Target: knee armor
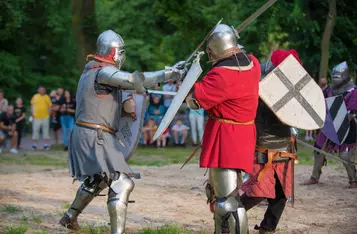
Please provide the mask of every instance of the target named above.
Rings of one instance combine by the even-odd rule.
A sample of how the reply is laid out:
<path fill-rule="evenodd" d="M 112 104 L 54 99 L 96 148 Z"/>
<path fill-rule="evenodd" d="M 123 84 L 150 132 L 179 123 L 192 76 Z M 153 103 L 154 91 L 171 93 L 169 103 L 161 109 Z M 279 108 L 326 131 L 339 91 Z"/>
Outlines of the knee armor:
<path fill-rule="evenodd" d="M 99 195 L 100 192 L 107 187 L 107 183 L 106 183 L 104 178 L 100 176 L 94 176 L 93 181 L 90 181 L 90 178 L 87 178 L 79 188 L 77 191 L 76 196 L 74 200 L 66 214 L 71 220 L 76 220 L 78 216 L 84 209 L 93 199 L 95 196 Z"/>
<path fill-rule="evenodd" d="M 240 173 L 236 170 L 231 169 L 227 169 L 211 168 L 209 174 L 209 184 L 213 187 L 214 195 L 213 199 L 214 201 L 214 209 L 215 231 L 216 234 L 220 234 L 224 231 L 225 232 L 229 232 L 232 234 L 248 234 L 248 221 L 245 209 L 239 198 L 238 190 L 241 180 Z M 207 195 L 209 200 L 213 198 L 209 196 L 210 194 L 211 188 L 207 188 Z"/>
<path fill-rule="evenodd" d="M 111 183 L 110 189 L 108 197 L 108 203 L 107 203 L 111 226 L 111 234 L 123 234 L 125 230 L 127 207 L 130 193 L 133 191 L 135 185 L 132 179 L 131 179 L 125 174 L 121 172 L 119 179 Z"/>

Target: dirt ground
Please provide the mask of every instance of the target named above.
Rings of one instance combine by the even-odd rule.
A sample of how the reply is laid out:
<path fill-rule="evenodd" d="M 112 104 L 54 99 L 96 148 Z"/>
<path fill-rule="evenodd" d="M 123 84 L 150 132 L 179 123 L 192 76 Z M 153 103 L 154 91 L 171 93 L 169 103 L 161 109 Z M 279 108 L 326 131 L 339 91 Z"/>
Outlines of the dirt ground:
<path fill-rule="evenodd" d="M 170 224 L 179 225 L 195 231 L 204 230 L 212 233 L 213 229 L 212 215 L 208 208 L 203 184 L 205 180 L 204 171 L 196 165 L 188 165 L 183 170 L 179 170 L 180 164 L 160 167 L 134 166 L 134 170 L 141 173 L 142 179 L 136 180 L 136 186 L 130 198 L 136 202 L 129 204 L 128 221 L 127 225 L 128 233 L 147 227 L 155 227 Z M 302 166 L 298 165 L 295 170 L 296 185 L 295 186 L 295 209 L 288 203 L 279 225 L 279 233 L 305 233 L 324 234 L 328 233 L 345 234 L 357 233 L 357 189 L 348 189 L 346 174 L 342 166 L 330 166 L 324 169 L 321 184 L 308 187 L 300 186 L 299 183 L 308 178 L 312 166 Z M 48 167 L 18 166 L 0 165 L 1 178 L 0 183 L 0 206 L 14 205 L 20 208 L 21 212 L 13 213 L 0 212 L 0 234 L 4 231 L 5 226 L 18 223 L 27 216 L 38 216 L 42 219 L 33 226 L 33 230 L 45 230 L 51 233 L 66 233 L 57 223 L 61 216 L 72 200 L 78 187 L 78 182 L 72 184 L 72 180 L 66 169 L 55 170 Z M 80 224 L 107 225 L 108 217 L 106 206 L 106 197 L 102 196 L 96 198 L 87 208 L 80 217 Z M 249 217 L 250 233 L 256 233 L 253 229 L 254 225 L 260 223 L 267 205 L 263 204 L 249 211 Z"/>

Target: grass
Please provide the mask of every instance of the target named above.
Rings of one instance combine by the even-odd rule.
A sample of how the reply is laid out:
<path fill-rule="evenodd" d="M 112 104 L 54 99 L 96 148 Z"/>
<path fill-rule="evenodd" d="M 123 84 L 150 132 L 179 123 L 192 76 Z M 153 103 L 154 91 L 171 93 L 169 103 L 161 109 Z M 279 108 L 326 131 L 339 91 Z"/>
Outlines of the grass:
<path fill-rule="evenodd" d="M 19 156 L 9 155 L 5 154 L 0 156 L 0 164 L 17 165 L 26 165 L 47 166 L 53 166 L 62 168 L 66 168 L 68 166 L 67 163 L 67 157 L 61 157 L 55 156 L 50 153 L 46 153 L 48 154 L 38 155 L 31 155 L 31 154 L 24 156 Z"/>
<path fill-rule="evenodd" d="M 110 233 L 110 229 L 109 225 L 107 226 L 101 226 L 89 225 L 85 225 L 87 226 L 82 226 L 81 229 L 81 233 L 84 232 L 82 233 L 89 234 L 103 234 Z"/>
<path fill-rule="evenodd" d="M 194 233 L 199 234 L 205 234 L 208 232 L 195 232 L 191 230 L 186 229 L 181 227 L 175 226 L 163 226 L 165 227 L 155 228 L 147 228 L 133 234 L 190 234 Z"/>
<path fill-rule="evenodd" d="M 27 231 L 29 227 L 27 225 L 23 225 L 23 224 L 21 225 L 13 225 L 5 227 L 5 234 L 25 234 Z"/>
<path fill-rule="evenodd" d="M 7 213 L 13 214 L 16 213 L 23 211 L 18 207 L 14 205 L 10 205 L 12 204 L 8 205 L 4 205 L 1 210 L 2 212 Z"/>
<path fill-rule="evenodd" d="M 32 213 L 31 215 L 27 216 L 23 216 L 21 217 L 21 221 L 24 223 L 31 224 L 35 223 L 36 224 L 41 224 L 43 221 L 43 217 L 39 215 L 36 215 Z"/>
<path fill-rule="evenodd" d="M 129 162 L 130 165 L 147 166 L 161 166 L 173 164 L 182 164 L 195 149 L 192 147 L 183 148 L 175 147 L 169 147 L 165 149 L 158 149 L 151 147 L 138 147 L 135 153 Z M 26 156 L 17 156 L 6 154 L 0 155 L 0 164 L 11 165 L 24 165 L 47 166 L 52 166 L 60 168 L 67 168 L 67 158 L 68 160 L 67 152 L 54 150 L 52 151 L 40 153 L 36 152 L 25 152 Z M 314 159 L 312 150 L 298 144 L 299 164 L 305 165 L 309 165 L 313 164 Z M 200 150 L 199 150 L 189 163 L 197 163 L 199 160 Z M 328 160 L 328 163 L 336 164 L 335 160 Z"/>

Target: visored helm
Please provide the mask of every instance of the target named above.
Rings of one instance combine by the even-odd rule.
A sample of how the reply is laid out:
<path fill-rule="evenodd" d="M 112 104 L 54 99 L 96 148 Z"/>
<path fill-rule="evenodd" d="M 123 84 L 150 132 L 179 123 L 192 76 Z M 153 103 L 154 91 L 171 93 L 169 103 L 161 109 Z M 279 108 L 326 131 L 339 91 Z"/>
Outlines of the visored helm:
<path fill-rule="evenodd" d="M 125 61 L 126 56 L 125 55 L 125 46 L 124 41 L 120 35 L 111 30 L 107 30 L 102 33 L 99 36 L 97 40 L 97 55 L 114 62 L 119 69 L 122 66 Z"/>
<path fill-rule="evenodd" d="M 340 86 L 340 85 L 348 82 L 349 81 L 349 77 L 348 66 L 346 61 L 343 62 L 335 66 L 332 71 L 332 83 L 334 87 L 336 87 Z"/>

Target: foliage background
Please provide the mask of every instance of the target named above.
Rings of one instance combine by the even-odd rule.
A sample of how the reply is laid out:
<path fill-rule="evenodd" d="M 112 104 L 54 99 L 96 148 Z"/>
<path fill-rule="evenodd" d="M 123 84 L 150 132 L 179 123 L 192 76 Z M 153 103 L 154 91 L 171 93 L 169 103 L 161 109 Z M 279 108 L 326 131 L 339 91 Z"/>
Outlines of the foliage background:
<path fill-rule="evenodd" d="M 0 88 L 5 90 L 6 97 L 12 101 L 19 95 L 28 100 L 39 84 L 44 84 L 48 90 L 61 87 L 74 91 L 81 72 L 81 68 L 85 61 L 85 53 L 95 53 L 91 49 L 98 34 L 103 30 L 111 29 L 124 36 L 127 52 L 127 60 L 123 69 L 130 71 L 139 70 L 143 71 L 161 69 L 166 65 L 170 65 L 179 60 L 183 60 L 191 53 L 206 34 L 220 18 L 224 18 L 224 23 L 236 26 L 267 1 L 265 0 L 183 0 L 179 1 L 167 0 L 75 0 L 2 0 L 0 6 Z M 241 34 L 240 42 L 248 52 L 252 53 L 262 61 L 268 58 L 270 53 L 277 48 L 296 49 L 309 73 L 314 77 L 318 76 L 321 52 L 320 45 L 328 11 L 328 0 L 279 0 Z M 330 45 L 329 67 L 347 59 L 352 71 L 357 70 L 357 13 L 354 9 L 355 0 L 338 0 L 336 23 Z M 210 65 L 202 63 L 207 71 Z"/>

